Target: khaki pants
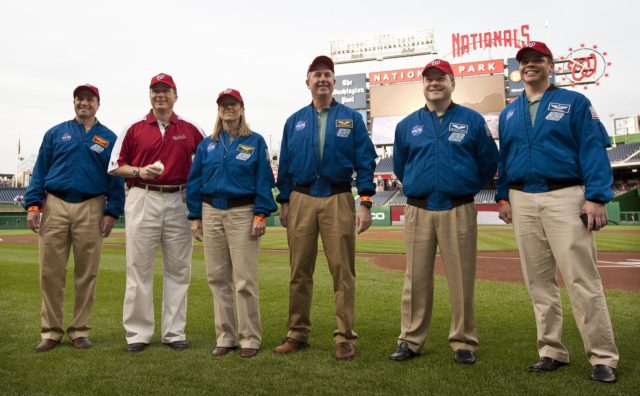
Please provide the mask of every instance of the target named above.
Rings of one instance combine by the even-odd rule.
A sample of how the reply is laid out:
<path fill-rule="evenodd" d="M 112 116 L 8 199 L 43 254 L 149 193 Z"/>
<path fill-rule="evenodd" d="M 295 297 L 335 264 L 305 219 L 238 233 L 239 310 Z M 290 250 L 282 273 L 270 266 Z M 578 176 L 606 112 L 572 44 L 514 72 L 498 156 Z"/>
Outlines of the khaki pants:
<path fill-rule="evenodd" d="M 453 350 L 466 349 L 477 351 L 478 345 L 474 312 L 474 291 L 476 267 L 477 235 L 477 213 L 473 202 L 444 211 L 430 211 L 407 205 L 405 213 L 405 237 L 407 260 L 407 265 L 401 304 L 401 331 L 399 342 L 406 341 L 414 352 L 419 352 L 426 342 L 432 315 L 434 291 L 434 271 L 436 248 L 439 247 L 447 279 L 452 309 L 451 325 L 448 338 L 449 345 Z"/>
<path fill-rule="evenodd" d="M 329 197 L 314 197 L 293 191 L 290 198 L 287 233 L 290 252 L 291 272 L 289 299 L 288 337 L 304 342 L 308 340 L 311 330 L 310 310 L 313 291 L 313 278 L 317 253 L 318 234 L 322 239 L 325 254 L 333 280 L 335 301 L 335 312 L 337 327 L 333 335 L 336 343 L 345 342 L 355 343 L 357 336 L 354 330 L 355 309 L 355 205 L 353 197 L 350 192 L 333 195 Z"/>
<path fill-rule="evenodd" d="M 258 284 L 258 267 L 259 237 L 251 235 L 254 215 L 252 205 L 222 210 L 214 208 L 205 203 L 203 207 L 203 235 L 205 263 L 209 287 L 213 294 L 214 316 L 218 347 L 234 347 L 239 344 L 242 348 L 259 349 L 261 344 L 261 327 Z"/>
<path fill-rule="evenodd" d="M 591 364 L 604 364 L 616 368 L 619 356 L 615 345 L 612 327 L 600 277 L 596 265 L 596 251 L 593 233 L 586 230 L 579 217 L 584 201 L 584 187 L 576 186 L 543 193 L 526 193 L 511 189 L 509 194 L 515 233 L 520 252 L 523 275 L 533 304 L 537 328 L 537 344 L 539 355 L 548 357 L 564 362 L 569 362 L 569 353 L 561 341 L 563 315 L 556 273 L 556 266 L 561 272 L 569 296 L 577 326 L 582 337 L 586 354 Z"/>
<path fill-rule="evenodd" d="M 127 343 L 150 343 L 154 332 L 153 271 L 158 247 L 162 248 L 164 272 L 161 335 L 161 342 L 169 343 L 186 339 L 184 329 L 186 324 L 187 296 L 191 272 L 192 236 L 185 203 L 180 192 L 170 193 L 155 192 L 135 187 L 130 190 L 125 204 L 126 222 L 126 254 L 127 260 L 126 287 L 123 311 L 123 324 L 125 328 Z"/>
<path fill-rule="evenodd" d="M 42 296 L 41 323 L 41 339 L 61 340 L 64 336 L 63 323 L 63 305 L 66 276 L 71 247 L 74 254 L 74 279 L 75 295 L 73 319 L 66 333 L 70 339 L 89 336 L 90 330 L 88 323 L 94 299 L 98 271 L 103 242 L 100 229 L 106 199 L 103 195 L 78 203 L 69 203 L 49 194 L 46 203 L 38 236 L 40 263 L 40 285 Z"/>

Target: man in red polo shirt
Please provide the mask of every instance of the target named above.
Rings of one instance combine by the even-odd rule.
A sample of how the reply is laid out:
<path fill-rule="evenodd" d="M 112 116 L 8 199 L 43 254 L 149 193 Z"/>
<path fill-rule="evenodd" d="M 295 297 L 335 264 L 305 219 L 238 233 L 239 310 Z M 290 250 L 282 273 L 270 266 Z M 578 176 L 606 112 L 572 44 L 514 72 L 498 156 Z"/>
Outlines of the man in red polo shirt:
<path fill-rule="evenodd" d="M 161 342 L 173 349 L 180 350 L 188 348 L 184 330 L 186 322 L 187 294 L 190 280 L 192 245 L 190 226 L 185 201 L 185 186 L 191 166 L 192 156 L 205 135 L 201 129 L 172 112 L 177 98 L 176 85 L 170 75 L 161 73 L 151 79 L 150 88 L 150 98 L 152 109 L 142 120 L 134 123 L 119 136 L 110 161 L 109 172 L 126 178 L 129 191 L 125 204 L 127 259 L 126 288 L 123 312 L 123 322 L 126 332 L 127 352 L 140 352 L 150 343 L 154 332 L 153 273 L 157 249 L 161 246 L 163 254 L 164 275 L 161 334 Z"/>

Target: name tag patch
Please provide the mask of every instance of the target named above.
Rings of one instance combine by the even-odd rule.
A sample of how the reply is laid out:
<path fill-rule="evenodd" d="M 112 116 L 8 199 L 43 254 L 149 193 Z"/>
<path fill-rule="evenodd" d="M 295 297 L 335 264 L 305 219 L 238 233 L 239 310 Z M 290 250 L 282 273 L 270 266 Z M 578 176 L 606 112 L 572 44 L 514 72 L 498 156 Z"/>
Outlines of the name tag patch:
<path fill-rule="evenodd" d="M 238 152 L 243 153 L 249 154 L 250 157 L 254 152 L 256 147 L 239 144 L 237 150 Z"/>
<path fill-rule="evenodd" d="M 104 148 L 107 148 L 109 145 L 109 141 L 99 136 L 94 136 L 92 140 L 95 143 Z"/>
<path fill-rule="evenodd" d="M 560 112 L 562 113 L 569 114 L 572 105 L 568 104 L 554 103 L 553 102 L 549 104 L 548 109 L 550 111 Z"/>
<path fill-rule="evenodd" d="M 555 121 L 559 121 L 564 117 L 565 113 L 552 111 L 548 113 L 548 114 L 545 118 L 546 120 Z"/>
<path fill-rule="evenodd" d="M 466 134 L 467 133 L 463 133 L 455 132 L 450 135 L 448 140 L 452 142 L 460 142 L 465 138 Z"/>
<path fill-rule="evenodd" d="M 468 125 L 455 123 L 450 123 L 449 126 L 449 131 L 452 132 L 456 133 L 461 133 L 466 134 L 468 131 Z"/>
<path fill-rule="evenodd" d="M 353 128 L 353 121 L 352 119 L 349 119 L 345 120 L 336 120 L 336 128 Z"/>
<path fill-rule="evenodd" d="M 246 153 L 242 152 L 237 154 L 236 159 L 244 161 L 247 161 L 251 156 L 251 154 L 250 153 Z"/>
<path fill-rule="evenodd" d="M 98 144 L 94 144 L 89 148 L 92 150 L 98 153 L 102 153 L 104 151 L 104 147 Z"/>
<path fill-rule="evenodd" d="M 337 136 L 345 138 L 349 136 L 351 131 L 350 129 L 349 129 L 342 128 L 337 131 Z"/>

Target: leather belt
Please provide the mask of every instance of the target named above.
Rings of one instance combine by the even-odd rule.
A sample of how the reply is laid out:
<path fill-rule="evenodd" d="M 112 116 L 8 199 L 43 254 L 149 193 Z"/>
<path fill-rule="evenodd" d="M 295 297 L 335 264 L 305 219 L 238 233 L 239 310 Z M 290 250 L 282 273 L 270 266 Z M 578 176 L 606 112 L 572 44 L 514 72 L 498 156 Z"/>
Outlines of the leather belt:
<path fill-rule="evenodd" d="M 101 194 L 96 195 L 82 194 L 61 193 L 52 191 L 47 191 L 47 193 L 52 195 L 66 202 L 72 203 L 76 203 L 83 202 L 90 199 L 94 198 Z"/>
<path fill-rule="evenodd" d="M 570 187 L 582 185 L 583 183 L 580 181 L 564 181 L 566 182 L 558 181 L 546 181 L 547 191 L 552 191 Z M 524 191 L 525 185 L 524 183 L 509 183 L 509 188 L 520 191 Z"/>
<path fill-rule="evenodd" d="M 243 197 L 237 197 L 227 198 L 227 209 L 249 205 L 254 204 L 255 196 L 245 196 Z M 203 201 L 214 207 L 213 202 L 213 197 L 210 195 L 202 195 Z"/>
<path fill-rule="evenodd" d="M 185 184 L 179 185 L 171 185 L 167 186 L 157 185 L 153 185 L 141 183 L 134 183 L 133 186 L 151 191 L 166 193 L 173 193 L 181 191 L 185 189 Z"/>
<path fill-rule="evenodd" d="M 428 203 L 428 198 L 423 198 L 407 197 L 407 204 L 423 209 L 427 209 Z M 449 197 L 452 204 L 452 208 L 465 204 L 469 203 L 474 202 L 474 196 L 464 196 L 460 197 Z"/>
<path fill-rule="evenodd" d="M 331 186 L 330 195 L 335 195 L 340 193 L 351 192 L 351 184 L 336 184 Z M 295 185 L 293 188 L 294 191 L 302 193 L 307 195 L 311 195 L 311 186 Z"/>

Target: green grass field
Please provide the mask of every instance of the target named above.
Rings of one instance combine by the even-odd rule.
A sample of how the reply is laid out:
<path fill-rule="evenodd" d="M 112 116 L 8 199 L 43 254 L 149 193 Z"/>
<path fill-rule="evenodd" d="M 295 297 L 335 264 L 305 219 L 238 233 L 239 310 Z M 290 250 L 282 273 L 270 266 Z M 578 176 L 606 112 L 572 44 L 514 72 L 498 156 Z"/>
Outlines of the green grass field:
<path fill-rule="evenodd" d="M 352 362 L 337 362 L 332 358 L 334 347 L 331 334 L 335 327 L 331 281 L 324 258 L 319 256 L 316 270 L 311 348 L 290 356 L 276 356 L 271 351 L 286 335 L 289 266 L 286 252 L 263 252 L 260 258 L 260 284 L 264 347 L 255 359 L 243 360 L 236 354 L 216 359 L 209 354 L 215 345 L 211 294 L 207 287 L 201 249 L 194 249 L 192 280 L 189 297 L 187 336 L 193 347 L 183 352 L 174 352 L 161 345 L 157 334 L 148 350 L 138 354 L 125 354 L 124 330 L 121 323 L 125 276 L 123 237 L 118 235 L 108 239 L 104 250 L 92 320 L 94 348 L 75 351 L 68 342 L 48 353 L 35 353 L 32 348 L 39 342 L 39 299 L 37 245 L 0 243 L 0 322 L 5 333 L 0 342 L 0 395 L 55 394 L 222 394 L 373 394 L 492 394 L 637 395 L 640 390 L 640 345 L 637 341 L 640 331 L 640 293 L 612 290 L 606 292 L 620 354 L 619 383 L 610 386 L 588 381 L 589 366 L 571 312 L 567 296 L 563 293 L 565 313 L 564 341 L 572 356 L 572 364 L 554 373 L 540 375 L 528 373 L 525 369 L 538 358 L 535 346 L 535 325 L 528 295 L 523 285 L 503 282 L 477 281 L 476 312 L 480 345 L 477 365 L 468 367 L 455 364 L 446 340 L 450 322 L 450 309 L 445 278 L 438 277 L 430 335 L 422 357 L 405 363 L 390 362 L 387 357 L 395 348 L 399 327 L 399 307 L 403 273 L 371 266 L 363 257 L 357 260 L 357 330 L 359 335 L 357 357 Z M 639 234 L 612 233 L 598 235 L 599 250 L 639 251 Z M 512 233 L 480 233 L 480 250 L 514 250 Z M 402 240 L 370 240 L 358 239 L 358 251 L 402 253 Z M 263 242 L 263 250 L 286 248 L 283 229 L 273 228 Z M 155 274 L 156 332 L 159 327 L 162 269 L 157 265 Z M 71 316 L 72 288 L 72 267 L 70 263 L 65 311 L 66 319 Z M 23 233 L 6 231 L 0 236 Z M 640 229 L 611 227 L 610 230 Z"/>

